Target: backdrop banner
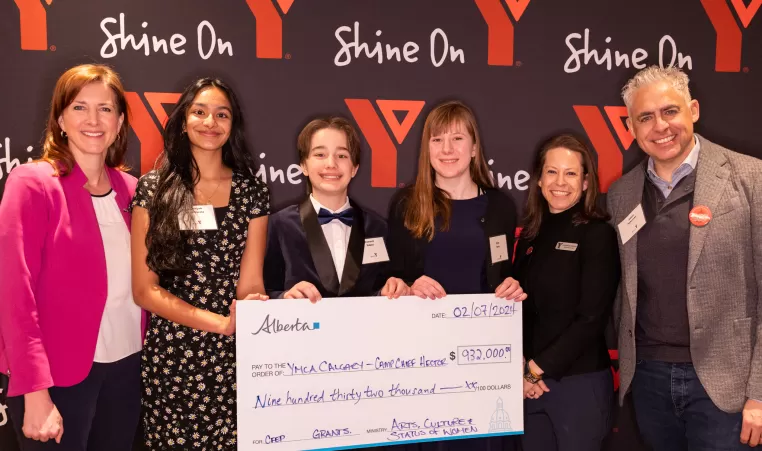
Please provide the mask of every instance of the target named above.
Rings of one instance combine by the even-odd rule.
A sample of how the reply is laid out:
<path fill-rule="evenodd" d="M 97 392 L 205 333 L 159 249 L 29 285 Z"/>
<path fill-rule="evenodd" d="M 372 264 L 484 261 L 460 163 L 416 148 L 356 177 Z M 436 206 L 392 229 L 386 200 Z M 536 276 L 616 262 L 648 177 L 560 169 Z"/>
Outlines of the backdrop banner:
<path fill-rule="evenodd" d="M 596 152 L 602 191 L 644 156 L 623 123 L 626 113 L 620 94 L 621 87 L 638 69 L 654 64 L 681 66 L 691 77 L 692 94 L 702 105 L 697 131 L 711 140 L 736 151 L 762 158 L 762 135 L 754 131 L 762 115 L 762 21 L 759 0 L 684 0 L 680 2 L 607 0 L 229 0 L 212 2 L 196 0 L 79 0 L 0 0 L 0 75 L 6 106 L 0 113 L 0 197 L 7 177 L 13 168 L 38 156 L 52 91 L 58 75 L 73 65 L 95 61 L 112 65 L 123 77 L 132 114 L 128 161 L 136 177 L 152 168 L 162 147 L 161 128 L 183 88 L 200 76 L 217 76 L 232 84 L 243 104 L 248 142 L 259 166 L 257 174 L 270 186 L 275 210 L 294 202 L 305 193 L 305 183 L 297 163 L 296 135 L 315 115 L 336 114 L 355 122 L 364 140 L 360 169 L 349 191 L 360 204 L 385 216 L 391 195 L 414 178 L 423 123 L 429 110 L 444 100 L 460 99 L 475 109 L 489 165 L 498 185 L 523 206 L 526 196 L 533 153 L 544 139 L 566 130 L 586 138 Z M 607 449 L 640 450 L 630 406 L 621 411 Z M 6 417 L 0 393 L 0 450 L 15 450 L 10 422 Z M 616 344 L 611 340 L 612 356 L 616 362 Z"/>

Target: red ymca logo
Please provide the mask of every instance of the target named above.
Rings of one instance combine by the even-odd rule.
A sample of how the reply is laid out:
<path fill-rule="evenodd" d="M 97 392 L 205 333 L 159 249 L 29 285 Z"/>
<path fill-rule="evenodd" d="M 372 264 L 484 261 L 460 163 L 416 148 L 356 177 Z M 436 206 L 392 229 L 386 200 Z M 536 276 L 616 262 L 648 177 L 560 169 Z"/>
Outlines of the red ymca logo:
<path fill-rule="evenodd" d="M 181 93 L 168 93 L 146 92 L 142 94 L 146 100 L 148 108 L 137 92 L 126 92 L 125 96 L 131 113 L 130 120 L 131 127 L 137 136 L 140 143 L 140 173 L 144 174 L 152 170 L 157 159 L 163 149 L 163 142 L 162 131 L 168 117 L 163 105 L 167 104 L 174 105 L 180 98 Z M 149 107 L 154 116 L 152 118 Z"/>
<path fill-rule="evenodd" d="M 423 109 L 425 102 L 421 100 L 377 100 L 376 103 L 382 115 L 377 113 L 369 99 L 344 99 L 358 126 L 365 137 L 371 149 L 371 186 L 393 188 L 397 186 L 397 148 L 391 137 L 393 135 L 398 144 L 403 144 L 411 128 Z M 395 111 L 401 111 L 406 113 L 402 121 L 398 121 Z M 380 117 L 383 117 L 391 133 L 387 131 Z"/>
<path fill-rule="evenodd" d="M 499 66 L 513 66 L 514 62 L 514 24 L 512 23 L 508 13 L 503 6 L 501 0 L 474 0 L 488 27 L 488 64 Z M 517 23 L 525 11 L 531 0 L 504 0 L 514 20 Z"/>
<path fill-rule="evenodd" d="M 739 72 L 741 68 L 742 46 L 742 31 L 734 16 L 732 11 L 726 0 L 700 0 L 716 32 L 716 50 L 715 71 L 720 72 Z M 762 5 L 762 0 L 752 0 L 747 6 L 743 0 L 729 0 L 743 28 L 748 28 L 752 19 L 757 13 Z"/>
<path fill-rule="evenodd" d="M 600 190 L 605 193 L 613 182 L 621 177 L 623 168 L 623 158 L 622 151 L 630 148 L 634 139 L 628 130 L 623 120 L 627 118 L 627 111 L 625 106 L 604 106 L 603 109 L 611 124 L 611 129 L 597 106 L 575 105 L 574 109 L 598 156 L 598 172 L 600 183 Z"/>

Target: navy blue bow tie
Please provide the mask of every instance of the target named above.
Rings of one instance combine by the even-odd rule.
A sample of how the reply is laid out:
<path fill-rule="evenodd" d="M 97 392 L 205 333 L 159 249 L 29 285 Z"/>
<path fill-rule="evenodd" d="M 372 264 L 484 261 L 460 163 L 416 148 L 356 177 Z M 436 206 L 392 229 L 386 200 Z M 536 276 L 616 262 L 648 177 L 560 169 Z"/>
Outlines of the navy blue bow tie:
<path fill-rule="evenodd" d="M 346 225 L 351 227 L 353 223 L 353 208 L 350 207 L 338 213 L 332 213 L 324 208 L 320 208 L 318 215 L 318 221 L 321 226 L 327 224 L 336 219 L 340 221 Z"/>

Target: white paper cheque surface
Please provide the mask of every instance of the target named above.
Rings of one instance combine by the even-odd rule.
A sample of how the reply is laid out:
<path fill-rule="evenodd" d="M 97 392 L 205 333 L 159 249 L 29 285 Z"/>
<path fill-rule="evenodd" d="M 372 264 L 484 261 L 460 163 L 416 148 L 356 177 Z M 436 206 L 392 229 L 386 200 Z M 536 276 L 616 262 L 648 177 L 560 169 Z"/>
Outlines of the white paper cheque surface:
<path fill-rule="evenodd" d="M 521 304 L 488 295 L 450 295 L 437 301 L 410 297 L 391 300 L 384 297 L 328 298 L 313 304 L 306 300 L 241 301 L 237 303 L 237 350 L 238 450 L 289 450 L 346 449 L 424 441 L 458 439 L 523 433 L 522 354 Z"/>

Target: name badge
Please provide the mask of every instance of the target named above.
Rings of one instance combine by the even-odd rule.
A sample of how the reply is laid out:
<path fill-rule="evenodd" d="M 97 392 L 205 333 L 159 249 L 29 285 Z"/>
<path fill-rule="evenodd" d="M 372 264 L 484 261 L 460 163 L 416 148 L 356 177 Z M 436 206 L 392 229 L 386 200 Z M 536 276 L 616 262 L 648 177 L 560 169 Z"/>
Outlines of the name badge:
<path fill-rule="evenodd" d="M 211 205 L 193 205 L 193 211 L 189 218 L 182 214 L 178 217 L 181 230 L 217 230 L 218 228 L 213 206 Z"/>
<path fill-rule="evenodd" d="M 641 203 L 622 221 L 618 224 L 618 228 L 622 243 L 625 244 L 646 224 L 646 220 L 644 214 Z"/>
<path fill-rule="evenodd" d="M 571 251 L 571 252 L 576 251 L 577 247 L 578 247 L 578 243 L 558 242 L 555 247 L 556 250 Z"/>
<path fill-rule="evenodd" d="M 383 237 L 376 237 L 374 238 L 366 238 L 365 240 L 362 264 L 369 264 L 390 261 Z"/>
<path fill-rule="evenodd" d="M 495 236 L 489 238 L 491 259 L 492 264 L 508 260 L 509 252 L 505 233 L 501 235 Z"/>

